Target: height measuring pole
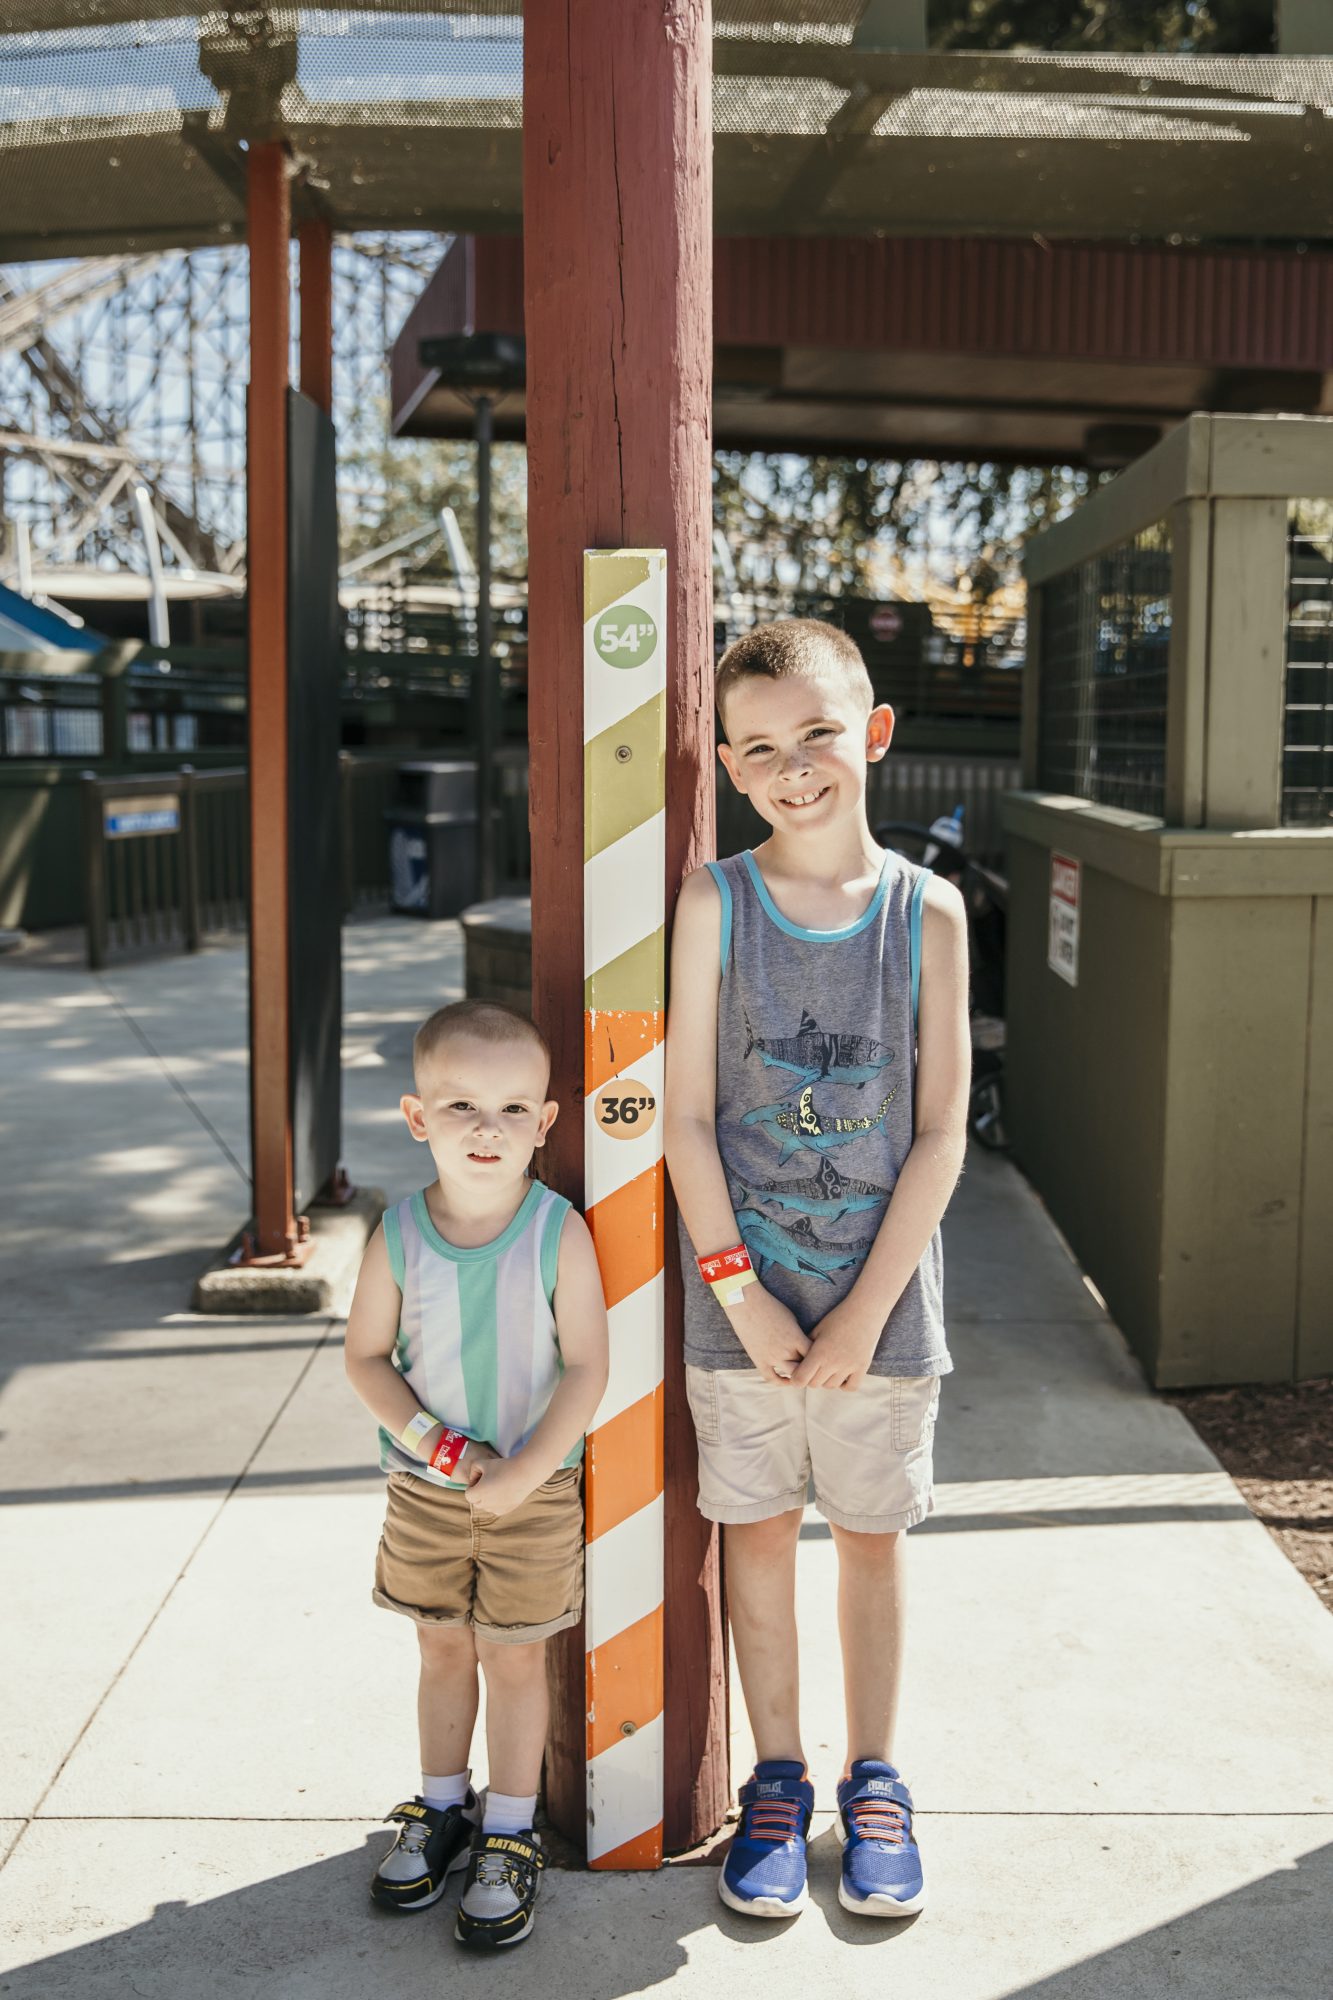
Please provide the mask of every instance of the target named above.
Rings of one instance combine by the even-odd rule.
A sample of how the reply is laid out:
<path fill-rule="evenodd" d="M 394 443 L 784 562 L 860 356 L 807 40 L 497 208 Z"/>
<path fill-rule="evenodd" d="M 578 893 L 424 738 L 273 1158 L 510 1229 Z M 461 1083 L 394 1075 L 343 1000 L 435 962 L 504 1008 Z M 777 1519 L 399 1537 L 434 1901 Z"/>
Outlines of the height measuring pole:
<path fill-rule="evenodd" d="M 586 1651 L 588 1859 L 593 1868 L 655 1867 L 663 1854 L 663 1477 L 664 1177 L 661 1115 L 665 981 L 666 552 L 592 551 L 584 555 L 584 744 L 585 1184 L 588 1221 L 596 1246 L 610 1318 L 611 1377 L 587 1445 Z"/>

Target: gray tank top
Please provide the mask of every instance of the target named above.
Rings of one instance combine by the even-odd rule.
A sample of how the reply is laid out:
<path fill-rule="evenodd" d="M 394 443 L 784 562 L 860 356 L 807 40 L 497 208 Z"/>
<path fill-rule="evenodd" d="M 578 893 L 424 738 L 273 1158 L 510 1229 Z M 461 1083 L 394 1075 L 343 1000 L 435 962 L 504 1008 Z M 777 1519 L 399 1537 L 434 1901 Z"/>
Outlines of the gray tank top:
<path fill-rule="evenodd" d="M 913 1139 L 913 1090 L 921 896 L 927 872 L 888 852 L 870 905 L 856 922 L 838 931 L 809 931 L 784 918 L 773 902 L 751 853 L 709 865 L 722 897 L 721 976 L 717 1042 L 717 1143 L 741 1235 L 761 1280 L 808 1332 L 845 1296 L 863 1267 Z M 941 1239 L 938 1231 L 887 1320 L 869 1369 L 875 1375 L 941 1375 L 952 1371 L 943 1321 Z M 686 1361 L 708 1369 L 745 1369 L 752 1365 L 719 1304 L 697 1272 L 694 1249 L 681 1222 Z"/>

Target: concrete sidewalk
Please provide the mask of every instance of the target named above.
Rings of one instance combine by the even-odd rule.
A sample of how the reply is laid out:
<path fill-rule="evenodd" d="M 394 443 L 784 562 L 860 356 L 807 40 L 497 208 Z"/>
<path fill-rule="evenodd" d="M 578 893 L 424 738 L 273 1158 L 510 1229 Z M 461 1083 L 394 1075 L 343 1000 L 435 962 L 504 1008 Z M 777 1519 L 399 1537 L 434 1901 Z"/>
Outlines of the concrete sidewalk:
<path fill-rule="evenodd" d="M 220 949 L 101 975 L 0 963 L 0 1070 L 5 1172 L 0 1500 L 6 1664 L 0 1682 L 0 1994 L 97 2000 L 315 1996 L 349 2000 L 465 1979 L 479 1995 L 510 1985 L 604 2000 L 663 1987 L 748 1994 L 781 1978 L 812 1989 L 871 1995 L 892 1977 L 943 2000 L 1158 2000 L 1326 2000 L 1333 1987 L 1333 1624 L 1176 1410 L 1156 1402 L 1020 1175 L 993 1156 L 974 1157 L 946 1223 L 947 1298 L 956 1371 L 945 1386 L 937 1443 L 938 1513 L 912 1536 L 913 1627 L 900 1757 L 916 1795 L 933 1902 L 921 1919 L 882 1927 L 839 1911 L 831 1817 L 822 1811 L 812 1852 L 813 1907 L 795 1925 L 746 1924 L 717 1902 L 710 1868 L 611 1878 L 551 1871 L 535 1940 L 504 1965 L 458 1964 L 445 1907 L 408 1921 L 375 1913 L 365 1894 L 382 1812 L 416 1785 L 412 1632 L 369 1606 L 369 1574 L 383 1504 L 370 1424 L 344 1387 L 338 1322 L 201 1319 L 178 1310 L 199 1267 L 245 1215 L 245 958 Z M 354 1179 L 404 1193 L 422 1172 L 396 1108 L 415 1022 L 460 986 L 457 928 L 380 920 L 347 932 L 345 1144 Z M 827 1807 L 841 1759 L 833 1545 L 812 1510 L 800 1544 L 806 1709 L 817 1794 Z"/>

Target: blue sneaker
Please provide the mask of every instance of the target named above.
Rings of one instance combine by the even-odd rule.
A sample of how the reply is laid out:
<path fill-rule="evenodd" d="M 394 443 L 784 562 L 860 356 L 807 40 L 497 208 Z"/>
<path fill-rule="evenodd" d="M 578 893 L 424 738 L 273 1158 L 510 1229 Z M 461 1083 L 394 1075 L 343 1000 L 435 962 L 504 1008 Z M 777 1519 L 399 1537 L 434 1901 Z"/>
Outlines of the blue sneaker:
<path fill-rule="evenodd" d="M 719 1895 L 732 1910 L 762 1918 L 779 1919 L 797 1915 L 807 1904 L 806 1837 L 813 1811 L 814 1793 L 801 1763 L 771 1759 L 757 1764 L 753 1777 L 740 1791 L 741 1821 L 719 1878 Z"/>
<path fill-rule="evenodd" d="M 838 1901 L 845 1910 L 870 1916 L 895 1918 L 914 1914 L 924 1907 L 925 1895 L 920 1853 L 912 1833 L 913 1802 L 907 1786 L 891 1763 L 860 1759 L 853 1764 L 850 1777 L 838 1786 L 839 1832 L 844 1843 Z"/>

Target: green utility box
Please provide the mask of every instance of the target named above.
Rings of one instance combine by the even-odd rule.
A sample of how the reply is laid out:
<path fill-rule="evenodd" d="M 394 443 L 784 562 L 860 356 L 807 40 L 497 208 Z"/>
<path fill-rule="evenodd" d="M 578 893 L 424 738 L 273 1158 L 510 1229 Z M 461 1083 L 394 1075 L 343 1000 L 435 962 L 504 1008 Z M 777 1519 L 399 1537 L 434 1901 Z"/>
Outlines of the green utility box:
<path fill-rule="evenodd" d="M 1031 612 L 1024 718 L 1024 788 L 1004 801 L 1009 873 L 1007 1119 L 1016 1153 L 1157 1386 L 1296 1379 L 1333 1372 L 1333 505 L 1333 423 L 1318 419 L 1194 417 L 1030 549 L 1027 566 Z"/>

